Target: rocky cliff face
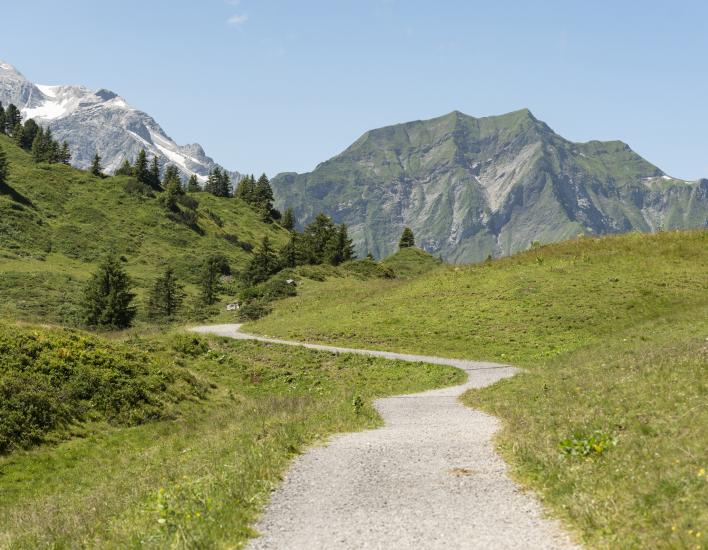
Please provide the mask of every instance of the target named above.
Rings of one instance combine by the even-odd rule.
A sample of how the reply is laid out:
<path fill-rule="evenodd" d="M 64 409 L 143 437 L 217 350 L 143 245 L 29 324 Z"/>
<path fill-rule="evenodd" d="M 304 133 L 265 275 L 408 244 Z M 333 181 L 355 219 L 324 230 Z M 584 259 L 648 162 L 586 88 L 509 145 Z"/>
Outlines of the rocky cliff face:
<path fill-rule="evenodd" d="M 68 142 L 72 153 L 72 164 L 80 168 L 88 168 L 96 152 L 103 158 L 102 164 L 107 173 L 112 173 L 127 159 L 132 162 L 143 147 L 151 155 L 157 155 L 161 165 L 175 164 L 185 178 L 194 174 L 204 182 L 210 170 L 217 166 L 198 144 L 180 146 L 171 139 L 154 119 L 147 114 L 132 107 L 122 98 L 115 93 L 104 89 L 93 91 L 81 86 L 56 86 L 36 85 L 29 81 L 11 65 L 0 61 L 0 101 L 6 106 L 11 103 L 21 109 L 24 118 L 34 118 L 38 123 L 51 129 L 56 139 Z M 236 172 L 230 172 L 234 182 L 241 176 Z"/>
<path fill-rule="evenodd" d="M 528 248 L 533 241 L 552 242 L 584 234 L 599 234 L 708 226 L 708 180 L 690 183 L 671 178 L 620 142 L 573 143 L 559 136 L 526 109 L 497 117 L 475 118 L 456 112 L 432 120 L 412 122 L 369 131 L 341 154 L 319 165 L 312 173 L 303 174 L 284 173 L 273 179 L 278 208 L 292 207 L 301 224 L 309 222 L 320 210 L 349 225 L 359 256 L 369 251 L 379 258 L 394 252 L 403 227 L 411 226 L 419 246 L 452 262 L 478 261 L 490 254 L 497 257 Z"/>

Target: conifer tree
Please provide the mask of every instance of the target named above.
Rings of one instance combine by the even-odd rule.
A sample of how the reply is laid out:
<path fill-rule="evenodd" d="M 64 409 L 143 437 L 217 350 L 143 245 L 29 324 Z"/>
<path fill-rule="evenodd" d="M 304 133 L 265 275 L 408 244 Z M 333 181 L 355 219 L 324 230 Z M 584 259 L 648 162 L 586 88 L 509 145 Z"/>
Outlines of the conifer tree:
<path fill-rule="evenodd" d="M 6 154 L 4 150 L 0 146 L 0 185 L 5 184 L 9 173 L 9 168 Z"/>
<path fill-rule="evenodd" d="M 24 149 L 25 136 L 24 127 L 19 123 L 12 131 L 12 139 L 15 144 L 20 147 Z M 30 147 L 31 149 L 32 142 L 30 142 Z M 32 137 L 32 141 L 35 139 Z"/>
<path fill-rule="evenodd" d="M 187 191 L 190 192 L 197 192 L 201 191 L 201 187 L 199 185 L 197 176 L 194 174 L 192 174 L 189 179 L 187 185 Z"/>
<path fill-rule="evenodd" d="M 219 266 L 214 262 L 209 260 L 205 262 L 200 279 L 200 293 L 199 302 L 203 305 L 213 305 L 218 299 L 218 295 L 220 290 L 219 277 L 220 277 Z"/>
<path fill-rule="evenodd" d="M 127 159 L 125 159 L 120 167 L 115 171 L 114 175 L 119 176 L 133 176 L 133 167 Z"/>
<path fill-rule="evenodd" d="M 114 328 L 124 328 L 129 327 L 136 312 L 135 308 L 131 303 L 135 296 L 131 291 L 131 281 L 118 260 L 114 255 L 109 255 L 101 264 L 86 286 L 84 292 L 84 319 L 87 325 Z"/>
<path fill-rule="evenodd" d="M 235 194 L 237 198 L 239 198 L 250 204 L 253 204 L 255 187 L 255 179 L 253 175 L 247 175 L 239 181 Z"/>
<path fill-rule="evenodd" d="M 296 267 L 299 263 L 298 244 L 297 233 L 292 233 L 288 242 L 280 251 L 278 255 L 278 261 L 281 268 L 291 268 Z"/>
<path fill-rule="evenodd" d="M 57 161 L 63 164 L 68 165 L 70 164 L 71 156 L 68 143 L 66 140 L 62 144 L 58 154 Z"/>
<path fill-rule="evenodd" d="M 23 127 L 13 134 L 13 138 L 18 145 L 19 146 L 26 150 L 31 150 L 34 139 L 40 128 L 38 124 L 33 119 L 29 119 L 25 122 Z"/>
<path fill-rule="evenodd" d="M 153 156 L 149 173 L 149 180 L 148 185 L 154 189 L 159 190 L 160 188 L 160 181 L 161 177 L 159 163 L 157 156 Z"/>
<path fill-rule="evenodd" d="M 150 173 L 148 167 L 147 155 L 145 149 L 141 149 L 136 159 L 132 169 L 132 175 L 141 183 L 146 185 L 150 185 Z"/>
<path fill-rule="evenodd" d="M 216 166 L 211 172 L 205 185 L 204 190 L 216 196 L 223 197 L 231 197 L 231 182 L 230 177 L 227 172 Z"/>
<path fill-rule="evenodd" d="M 264 172 L 259 178 L 254 187 L 254 202 L 263 209 L 269 212 L 272 208 L 273 196 L 273 192 L 268 178 Z"/>
<path fill-rule="evenodd" d="M 163 178 L 162 187 L 166 188 L 171 185 L 174 186 L 178 186 L 181 190 L 182 186 L 182 181 L 178 170 L 175 165 L 170 164 L 166 167 L 165 172 Z"/>
<path fill-rule="evenodd" d="M 403 231 L 399 243 L 399 249 L 413 247 L 415 246 L 415 241 L 413 232 L 410 228 L 406 227 Z"/>
<path fill-rule="evenodd" d="M 174 317 L 183 304 L 185 294 L 183 289 L 183 285 L 180 284 L 171 268 L 167 268 L 162 276 L 157 278 L 150 292 L 148 300 L 148 316 L 152 319 L 169 319 Z"/>
<path fill-rule="evenodd" d="M 103 177 L 101 162 L 101 158 L 97 151 L 93 158 L 92 163 L 90 169 L 90 173 L 98 177 Z"/>
<path fill-rule="evenodd" d="M 281 225 L 283 228 L 289 231 L 293 231 L 296 222 L 292 208 L 287 208 L 283 214 Z"/>
<path fill-rule="evenodd" d="M 242 274 L 243 281 L 246 285 L 251 286 L 266 280 L 280 269 L 278 258 L 273 249 L 267 236 L 264 236 L 260 246 L 255 252 L 251 260 Z"/>
<path fill-rule="evenodd" d="M 305 227 L 303 234 L 303 250 L 308 257 L 308 263 L 318 264 L 324 262 L 328 243 L 335 236 L 337 229 L 330 217 L 321 212 L 309 225 Z"/>
<path fill-rule="evenodd" d="M 354 256 L 352 240 L 348 236 L 347 228 L 345 224 L 340 224 L 330 237 L 325 249 L 325 260 L 329 263 L 335 266 L 347 261 L 352 260 Z"/>
<path fill-rule="evenodd" d="M 161 199 L 168 210 L 175 212 L 179 211 L 178 204 L 179 202 L 183 202 L 184 190 L 182 186 L 181 178 L 175 165 L 169 165 L 166 169 L 163 181 L 164 194 Z"/>
<path fill-rule="evenodd" d="M 5 110 L 2 104 L 2 102 L 0 102 L 0 134 L 6 134 L 7 130 L 6 129 L 6 121 Z"/>
<path fill-rule="evenodd" d="M 21 113 L 14 104 L 9 104 L 5 112 L 5 121 L 6 133 L 10 133 L 14 131 L 15 127 L 21 123 L 22 119 Z"/>
<path fill-rule="evenodd" d="M 46 160 L 48 153 L 47 143 L 44 130 L 41 127 L 36 134 L 32 144 L 31 150 L 34 162 L 42 162 Z"/>

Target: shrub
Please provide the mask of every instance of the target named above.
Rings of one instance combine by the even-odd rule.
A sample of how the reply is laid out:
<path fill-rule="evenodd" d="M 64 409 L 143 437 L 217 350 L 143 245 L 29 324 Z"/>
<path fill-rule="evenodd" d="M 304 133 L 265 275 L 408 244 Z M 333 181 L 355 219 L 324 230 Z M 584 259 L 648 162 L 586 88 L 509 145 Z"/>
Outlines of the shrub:
<path fill-rule="evenodd" d="M 269 313 L 272 309 L 269 304 L 260 300 L 252 300 L 243 303 L 239 311 L 239 319 L 245 321 L 251 321 L 259 319 Z"/>
<path fill-rule="evenodd" d="M 121 425 L 132 425 L 169 416 L 169 402 L 181 399 L 184 394 L 171 392 L 171 388 L 178 383 L 191 395 L 203 396 L 205 389 L 193 376 L 157 359 L 152 355 L 124 346 L 116 345 L 75 332 L 65 331 L 44 331 L 0 325 L 0 454 L 42 443 L 48 434 L 74 422 L 89 420 L 102 420 Z"/>

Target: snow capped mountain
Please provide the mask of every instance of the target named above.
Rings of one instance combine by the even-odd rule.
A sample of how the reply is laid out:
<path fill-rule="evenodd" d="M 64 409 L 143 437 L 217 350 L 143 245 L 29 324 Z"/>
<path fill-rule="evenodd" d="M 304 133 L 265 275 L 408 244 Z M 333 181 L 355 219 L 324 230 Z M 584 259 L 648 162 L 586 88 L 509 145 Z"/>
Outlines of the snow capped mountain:
<path fill-rule="evenodd" d="M 0 101 L 6 106 L 12 102 L 20 109 L 25 119 L 33 118 L 41 125 L 49 127 L 58 141 L 68 141 L 72 155 L 72 165 L 87 169 L 97 151 L 101 157 L 106 173 L 113 173 L 126 159 L 132 162 L 143 147 L 149 154 L 157 156 L 161 165 L 174 164 L 186 178 L 195 174 L 201 182 L 205 181 L 210 170 L 217 166 L 198 144 L 180 146 L 171 139 L 154 119 L 147 114 L 130 106 L 124 99 L 114 92 L 104 89 L 94 91 L 82 86 L 60 85 L 40 85 L 32 83 L 10 64 L 0 61 Z M 235 182 L 241 177 L 238 172 L 228 171 Z"/>

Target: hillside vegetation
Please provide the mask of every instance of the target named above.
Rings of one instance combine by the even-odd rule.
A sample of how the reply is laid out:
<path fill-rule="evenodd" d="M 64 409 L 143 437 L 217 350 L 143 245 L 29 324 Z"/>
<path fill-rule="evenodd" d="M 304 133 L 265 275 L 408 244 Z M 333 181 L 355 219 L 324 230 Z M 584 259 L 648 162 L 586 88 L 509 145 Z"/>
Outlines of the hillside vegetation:
<path fill-rule="evenodd" d="M 345 278 L 302 284 L 298 296 L 280 302 L 270 316 L 248 326 L 247 330 L 285 338 L 398 351 L 500 361 L 524 366 L 525 372 L 508 381 L 467 395 L 464 401 L 501 417 L 505 426 L 498 443 L 518 478 L 534 487 L 554 510 L 580 531 L 585 541 L 598 548 L 673 547 L 700 547 L 707 531 L 705 457 L 708 442 L 706 402 L 708 383 L 708 231 L 695 231 L 580 239 L 534 249 L 512 257 L 468 266 L 442 266 L 411 280 L 360 280 Z"/>
<path fill-rule="evenodd" d="M 306 445 L 336 432 L 376 427 L 381 421 L 370 403 L 375 397 L 417 391 L 461 382 L 464 373 L 452 367 L 414 364 L 177 333 L 112 341 L 78 332 L 0 324 L 0 437 L 7 441 L 7 420 L 17 419 L 13 411 L 47 411 L 30 432 L 10 432 L 11 445 L 0 450 L 0 548 L 239 548 L 253 532 L 250 528 L 292 457 Z M 28 422 L 37 417 L 24 414 L 20 418 Z"/>
<path fill-rule="evenodd" d="M 136 183 L 132 177 L 119 176 L 103 179 L 61 164 L 35 163 L 27 152 L 15 146 L 8 137 L 0 135 L 0 145 L 9 157 L 10 173 L 7 183 L 0 188 L 0 316 L 74 324 L 83 284 L 99 261 L 111 250 L 122 257 L 141 298 L 154 279 L 168 264 L 173 267 L 178 278 L 187 283 L 187 291 L 193 294 L 198 274 L 206 258 L 215 254 L 224 255 L 236 270 L 242 268 L 251 256 L 251 251 L 266 235 L 279 247 L 288 240 L 287 232 L 274 223 L 262 223 L 260 215 L 240 199 L 225 199 L 206 193 L 191 194 L 199 201 L 197 224 L 189 224 L 160 204 L 158 196 Z"/>

